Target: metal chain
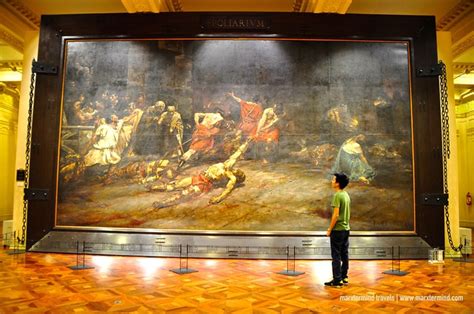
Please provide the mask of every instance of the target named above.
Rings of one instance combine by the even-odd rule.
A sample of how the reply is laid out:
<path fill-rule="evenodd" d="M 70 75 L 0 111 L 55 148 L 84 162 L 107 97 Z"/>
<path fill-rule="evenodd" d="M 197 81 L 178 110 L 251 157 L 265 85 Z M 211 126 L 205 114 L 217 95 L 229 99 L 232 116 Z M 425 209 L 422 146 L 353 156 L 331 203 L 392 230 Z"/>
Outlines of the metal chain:
<path fill-rule="evenodd" d="M 25 153 L 25 169 L 24 188 L 28 190 L 29 184 L 29 178 L 30 158 L 31 148 L 32 126 L 32 121 L 34 101 L 35 79 L 36 75 L 32 68 L 30 84 L 29 101 L 27 124 L 26 152 Z M 20 241 L 23 246 L 25 243 L 27 218 L 28 200 L 24 198 L 23 203 L 23 209 L 22 232 Z M 36 62 L 33 58 L 32 67 Z"/>
<path fill-rule="evenodd" d="M 447 80 L 446 65 L 440 60 L 440 64 L 442 71 L 439 81 L 440 93 L 441 108 L 442 130 L 442 146 L 443 168 L 443 185 L 444 193 L 448 195 L 448 182 L 447 163 L 450 156 L 449 122 L 448 92 L 447 85 Z M 456 252 L 458 252 L 463 248 L 462 243 L 457 247 L 454 245 L 452 237 L 451 230 L 449 214 L 449 206 L 444 204 L 444 209 L 446 220 L 446 224 L 448 236 L 448 240 L 452 249 Z"/>

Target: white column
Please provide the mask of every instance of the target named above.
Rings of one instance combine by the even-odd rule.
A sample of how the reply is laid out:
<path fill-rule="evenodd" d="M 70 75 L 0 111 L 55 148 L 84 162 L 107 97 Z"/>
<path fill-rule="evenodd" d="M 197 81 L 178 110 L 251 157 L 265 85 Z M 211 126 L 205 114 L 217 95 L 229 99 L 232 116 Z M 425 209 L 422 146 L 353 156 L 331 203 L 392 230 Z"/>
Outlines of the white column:
<path fill-rule="evenodd" d="M 16 155 L 15 166 L 16 164 L 16 169 L 25 169 L 25 164 L 26 139 L 27 133 L 27 123 L 29 103 L 30 84 L 32 60 L 37 58 L 37 54 L 39 41 L 39 31 L 28 31 L 25 35 L 23 59 L 23 73 L 21 85 L 21 91 L 19 104 L 17 136 Z M 13 212 L 13 230 L 20 234 L 21 238 L 23 215 L 23 191 L 24 187 L 23 182 L 16 182 L 14 189 Z"/>

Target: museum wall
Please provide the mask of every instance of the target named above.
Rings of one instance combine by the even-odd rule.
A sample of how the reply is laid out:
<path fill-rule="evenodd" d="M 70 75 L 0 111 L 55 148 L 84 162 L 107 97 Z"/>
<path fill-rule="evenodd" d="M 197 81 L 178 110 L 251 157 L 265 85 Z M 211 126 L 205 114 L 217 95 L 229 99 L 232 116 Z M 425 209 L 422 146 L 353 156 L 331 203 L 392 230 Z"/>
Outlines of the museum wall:
<path fill-rule="evenodd" d="M 459 160 L 458 164 L 459 174 L 459 208 L 460 226 L 463 227 L 474 228 L 474 207 L 466 205 L 466 195 L 469 191 L 472 197 L 474 193 L 474 158 L 472 158 L 474 151 L 474 101 L 457 106 L 456 111 L 456 130 L 458 150 Z"/>
<path fill-rule="evenodd" d="M 28 97 L 30 78 L 31 61 L 37 52 L 38 46 L 38 38 L 36 32 L 32 32 L 25 46 L 24 68 L 22 86 L 22 93 L 20 101 L 18 129 L 17 155 L 16 162 L 16 168 L 23 168 L 25 160 L 26 127 L 28 103 Z M 15 195 L 14 199 L 15 215 L 15 230 L 21 230 L 22 212 L 23 187 L 19 186 L 15 182 Z M 452 58 L 443 57 L 443 53 L 451 54 L 450 44 L 442 44 L 441 46 L 442 38 L 449 37 L 449 43 L 450 43 L 450 32 L 444 35 L 439 36 L 438 46 L 447 50 L 439 49 L 439 59 L 442 59 L 448 66 L 448 71 L 450 71 L 449 66 Z M 456 216 L 459 211 L 457 206 L 451 206 L 450 210 L 452 225 L 456 231 L 458 225 Z M 452 153 L 450 161 L 448 165 L 449 173 L 457 173 L 457 163 L 455 154 Z M 450 193 L 457 191 L 457 182 L 450 182 Z M 451 110 L 450 122 L 451 130 L 453 130 L 454 120 L 454 110 Z M 458 204 L 457 196 L 450 195 L 451 204 Z M 451 152 L 456 141 L 451 141 Z M 450 175 L 450 180 L 456 180 L 456 176 Z M 457 238 L 457 231 L 452 232 L 456 240 Z M 455 109 L 453 100 L 451 103 L 451 109 Z M 454 130 L 450 136 L 455 136 Z M 452 197 L 456 197 L 453 201 Z M 461 203 L 464 198 L 461 198 Z M 460 169 L 464 168 L 460 166 Z M 452 79 L 451 82 L 452 89 Z"/>
<path fill-rule="evenodd" d="M 2 178 L 0 181 L 0 220 L 7 220 L 12 219 L 13 211 L 13 192 L 14 172 L 16 148 L 16 140 L 18 113 L 19 92 L 16 86 L 6 83 L 0 82 L 0 174 L 2 174 Z"/>

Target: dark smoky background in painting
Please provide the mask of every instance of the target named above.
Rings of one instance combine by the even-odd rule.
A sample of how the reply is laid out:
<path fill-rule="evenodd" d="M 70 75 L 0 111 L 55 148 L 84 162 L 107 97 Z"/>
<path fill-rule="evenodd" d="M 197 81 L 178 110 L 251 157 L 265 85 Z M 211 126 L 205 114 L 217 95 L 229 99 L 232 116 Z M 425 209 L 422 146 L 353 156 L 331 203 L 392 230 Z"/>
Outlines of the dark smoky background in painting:
<path fill-rule="evenodd" d="M 103 117 L 115 114 L 120 118 L 125 115 L 130 102 L 143 101 L 146 108 L 161 99 L 168 105 L 175 105 L 184 122 L 184 138 L 190 138 L 193 126 L 193 113 L 198 112 L 208 112 L 219 109 L 235 121 L 239 120 L 239 106 L 226 94 L 230 92 L 245 100 L 257 100 L 266 108 L 279 103 L 285 112 L 284 121 L 281 125 L 281 136 L 277 159 L 281 161 L 293 160 L 299 151 L 329 143 L 339 148 L 345 140 L 358 134 L 365 134 L 365 141 L 361 144 L 364 149 L 372 148 L 373 155 L 370 161 L 377 170 L 377 179 L 393 183 L 393 165 L 387 164 L 386 156 L 401 156 L 404 167 L 411 171 L 411 137 L 408 68 L 408 53 L 406 43 L 371 42 L 346 42 L 223 40 L 205 40 L 201 41 L 116 41 L 68 42 L 64 108 L 66 125 L 73 125 L 72 105 L 83 95 L 83 105 L 89 104 L 94 107 L 94 103 L 103 98 L 116 96 L 117 102 L 113 109 L 107 103 L 101 113 Z M 411 175 L 398 176 L 396 182 L 411 184 Z M 159 144 L 146 143 L 150 146 Z"/>
<path fill-rule="evenodd" d="M 266 107 L 276 103 L 282 104 L 291 128 L 287 129 L 286 136 L 302 136 L 315 141 L 326 141 L 338 143 L 359 132 L 366 134 L 376 141 L 378 136 L 387 136 L 406 140 L 410 138 L 410 115 L 407 55 L 407 48 L 405 44 L 338 42 L 227 41 L 194 42 L 191 49 L 193 57 L 192 86 L 194 93 L 193 105 L 199 106 L 210 99 L 219 99 L 227 91 L 233 91 L 242 98 L 251 100 L 256 95 Z M 333 109 L 342 107 L 348 111 L 339 110 L 341 120 L 350 117 L 358 120 L 358 126 L 350 127 L 344 123 L 331 125 L 328 113 Z M 374 106 L 374 100 L 379 98 L 391 98 L 393 104 L 380 107 Z M 295 140 L 291 139 L 287 141 L 290 148 Z M 233 106 L 233 110 L 238 110 L 238 106 Z"/>
<path fill-rule="evenodd" d="M 414 231 L 413 182 L 408 44 L 403 42 L 386 42 L 216 39 L 212 40 L 125 40 L 68 41 L 66 51 L 58 203 L 58 224 L 69 226 L 93 226 L 201 230 L 286 231 L 326 230 L 332 192 L 327 181 L 335 171 L 350 172 L 350 193 L 354 200 L 352 223 L 355 231 Z M 163 209 L 152 205 L 179 196 L 177 191 L 155 191 L 153 186 L 173 184 L 180 179 L 194 177 L 215 163 L 225 161 L 247 138 L 242 129 L 243 105 L 237 99 L 257 103 L 276 114 L 279 137 L 272 142 L 254 141 L 236 165 L 247 176 L 243 185 L 232 189 L 223 201 L 211 205 L 207 202 L 225 189 L 215 184 L 210 192 Z M 218 113 L 224 117 L 212 150 L 195 154 L 181 167 L 183 152 L 189 151 L 197 128 L 195 113 Z M 179 126 L 170 133 L 174 118 L 179 117 Z M 183 145 L 177 147 L 180 135 Z M 167 111 L 180 113 L 166 115 Z"/>

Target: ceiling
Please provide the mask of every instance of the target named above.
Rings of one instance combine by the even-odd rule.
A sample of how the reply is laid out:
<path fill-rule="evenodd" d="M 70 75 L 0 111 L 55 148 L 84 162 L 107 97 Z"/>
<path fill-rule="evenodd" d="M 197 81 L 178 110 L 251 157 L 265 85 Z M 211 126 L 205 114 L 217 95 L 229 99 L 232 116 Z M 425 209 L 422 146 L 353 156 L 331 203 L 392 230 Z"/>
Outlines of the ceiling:
<path fill-rule="evenodd" d="M 394 14 L 417 15 L 434 15 L 440 19 L 446 12 L 457 4 L 460 0 L 412 0 L 408 1 L 394 0 L 352 0 L 346 13 L 369 14 Z M 129 1 L 115 0 L 67 0 L 63 1 L 57 0 L 21 0 L 25 5 L 40 15 L 45 14 L 95 13 L 112 13 L 127 12 L 125 4 Z M 182 11 L 261 11 L 276 12 L 293 11 L 293 6 L 296 1 L 288 0 L 180 0 Z M 171 0 L 153 1 L 154 0 L 146 1 L 135 0 L 135 2 L 164 2 L 166 8 Z M 331 0 L 337 3 L 338 0 Z"/>
<path fill-rule="evenodd" d="M 25 31 L 38 30 L 40 16 L 46 14 L 75 14 L 98 13 L 166 12 L 171 11 L 180 12 L 203 11 L 269 12 L 293 12 L 371 14 L 417 15 L 432 15 L 436 17 L 438 30 L 451 32 L 453 41 L 454 72 L 457 102 L 462 103 L 461 95 L 474 90 L 474 0 L 322 0 L 173 0 L 0 0 L 0 35 L 5 28 L 14 33 L 17 38 L 23 36 Z M 12 44 L 0 37 L 0 62 L 7 60 L 22 60 L 21 44 L 17 41 Z M 2 80 L 0 68 L 0 81 Z"/>

